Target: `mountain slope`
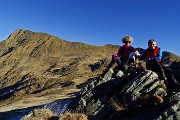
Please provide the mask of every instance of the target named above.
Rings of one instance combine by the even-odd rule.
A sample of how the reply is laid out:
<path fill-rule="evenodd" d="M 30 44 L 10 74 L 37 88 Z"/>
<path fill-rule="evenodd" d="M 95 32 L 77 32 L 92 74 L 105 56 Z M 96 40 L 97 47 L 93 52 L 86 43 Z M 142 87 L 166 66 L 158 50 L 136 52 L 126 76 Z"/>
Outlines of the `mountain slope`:
<path fill-rule="evenodd" d="M 83 43 L 66 41 L 54 36 L 45 33 L 35 32 L 19 29 L 14 32 L 5 40 L 0 43 L 0 93 L 0 107 L 4 106 L 4 105 L 13 103 L 15 101 L 21 101 L 21 103 L 34 102 L 36 101 L 28 98 L 37 98 L 50 96 L 47 100 L 52 100 L 59 99 L 59 95 L 60 96 L 72 95 L 70 94 L 79 90 L 79 85 L 86 82 L 90 78 L 100 74 L 111 58 L 112 54 L 116 53 L 119 46 L 115 45 L 96 46 L 90 45 Z M 180 58 L 175 55 L 171 57 L 176 56 L 176 60 Z M 37 102 L 42 100 L 39 98 Z M 138 50 L 143 50 L 139 48 Z"/>
<path fill-rule="evenodd" d="M 104 46 L 94 46 L 82 43 L 66 41 L 51 35 L 44 33 L 36 33 L 31 31 L 23 30 L 15 30 L 6 40 L 1 42 L 0 45 L 0 88 L 0 101 L 10 100 L 24 96 L 34 96 L 38 94 L 59 94 L 62 90 L 61 94 L 66 94 L 65 90 L 70 88 L 75 90 L 77 85 L 84 82 L 88 78 L 102 72 L 97 70 L 92 72 L 93 65 L 103 59 L 110 56 L 117 48 L 117 46 L 108 45 Z"/>

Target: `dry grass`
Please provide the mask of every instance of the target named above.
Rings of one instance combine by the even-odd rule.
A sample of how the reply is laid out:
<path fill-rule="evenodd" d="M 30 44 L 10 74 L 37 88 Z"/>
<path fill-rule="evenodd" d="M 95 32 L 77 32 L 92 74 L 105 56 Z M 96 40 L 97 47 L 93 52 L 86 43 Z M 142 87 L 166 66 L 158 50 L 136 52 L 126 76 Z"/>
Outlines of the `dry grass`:
<path fill-rule="evenodd" d="M 88 118 L 84 113 L 70 112 L 65 112 L 65 113 L 61 115 L 59 120 L 88 120 Z"/>
<path fill-rule="evenodd" d="M 142 100 L 143 100 L 147 101 L 149 98 L 150 96 L 151 95 L 147 94 L 143 96 Z"/>
<path fill-rule="evenodd" d="M 58 120 L 59 118 L 59 116 L 58 116 L 51 111 L 52 110 L 46 109 L 35 109 L 33 112 L 26 116 L 25 116 L 23 120 L 50 120 L 48 119 L 54 120 Z"/>
<path fill-rule="evenodd" d="M 158 84 L 159 87 L 164 89 L 165 91 L 167 87 L 166 86 L 164 82 L 165 81 L 160 81 L 159 86 Z"/>
<path fill-rule="evenodd" d="M 122 104 L 117 102 L 112 99 L 111 98 L 111 102 L 110 100 L 112 106 L 114 107 L 116 111 L 120 111 L 125 109 L 124 108 Z"/>
<path fill-rule="evenodd" d="M 164 101 L 162 96 L 156 95 L 154 96 L 155 102 L 159 103 L 163 103 L 163 101 Z"/>
<path fill-rule="evenodd" d="M 25 116 L 23 120 L 88 120 L 88 118 L 85 114 L 81 113 L 73 112 L 66 112 L 60 115 L 55 114 L 50 110 L 46 108 L 42 108 L 44 109 L 36 109 L 31 113 L 29 115 Z"/>

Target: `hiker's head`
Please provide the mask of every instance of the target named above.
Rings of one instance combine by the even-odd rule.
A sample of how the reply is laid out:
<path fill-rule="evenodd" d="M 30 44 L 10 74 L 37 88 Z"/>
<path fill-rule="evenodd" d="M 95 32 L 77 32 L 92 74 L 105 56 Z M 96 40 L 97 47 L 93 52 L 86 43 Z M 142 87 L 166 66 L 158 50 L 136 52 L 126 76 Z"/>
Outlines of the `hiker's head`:
<path fill-rule="evenodd" d="M 122 42 L 126 45 L 128 45 L 132 44 L 133 40 L 133 38 L 132 37 L 127 35 L 128 36 L 126 36 L 122 38 Z"/>
<path fill-rule="evenodd" d="M 155 49 L 156 45 L 156 41 L 154 39 L 150 39 L 148 42 L 148 45 L 150 49 Z"/>

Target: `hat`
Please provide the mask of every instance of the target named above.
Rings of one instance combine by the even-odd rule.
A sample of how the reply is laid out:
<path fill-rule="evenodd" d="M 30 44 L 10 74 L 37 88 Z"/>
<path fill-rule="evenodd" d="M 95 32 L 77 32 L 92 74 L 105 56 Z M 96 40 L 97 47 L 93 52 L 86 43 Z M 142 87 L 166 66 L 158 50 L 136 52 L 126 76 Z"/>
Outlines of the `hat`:
<path fill-rule="evenodd" d="M 132 45 L 133 39 L 132 37 L 127 35 L 127 37 L 126 35 L 123 39 L 122 37 L 122 42 L 125 43 L 125 41 L 130 41 L 130 45 L 131 43 Z"/>

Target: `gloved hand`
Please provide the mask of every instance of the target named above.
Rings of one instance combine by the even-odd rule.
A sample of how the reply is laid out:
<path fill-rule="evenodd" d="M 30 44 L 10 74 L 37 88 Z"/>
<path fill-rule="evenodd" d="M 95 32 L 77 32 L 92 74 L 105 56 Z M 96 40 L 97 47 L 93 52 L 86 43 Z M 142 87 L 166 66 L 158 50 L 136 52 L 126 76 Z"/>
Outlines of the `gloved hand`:
<path fill-rule="evenodd" d="M 114 60 L 119 60 L 119 59 L 118 55 L 113 55 Z"/>
<path fill-rule="evenodd" d="M 140 53 L 137 51 L 135 51 L 135 55 L 138 56 L 140 56 Z"/>

